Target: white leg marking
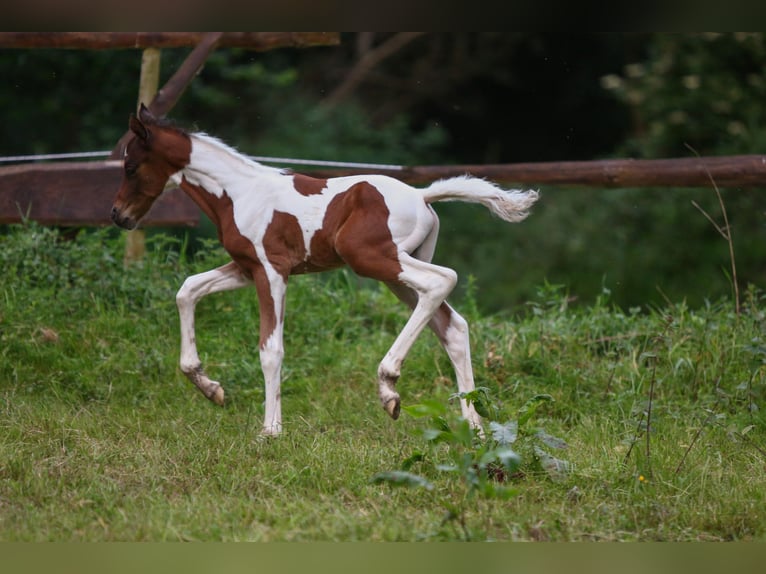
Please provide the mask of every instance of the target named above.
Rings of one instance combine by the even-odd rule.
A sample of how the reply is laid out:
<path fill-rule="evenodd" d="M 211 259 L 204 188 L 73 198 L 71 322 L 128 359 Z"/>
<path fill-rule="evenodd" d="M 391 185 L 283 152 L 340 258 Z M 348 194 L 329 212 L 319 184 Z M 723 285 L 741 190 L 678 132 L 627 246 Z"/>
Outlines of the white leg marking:
<path fill-rule="evenodd" d="M 450 321 L 443 333 L 443 345 L 449 357 L 455 371 L 459 391 L 467 393 L 475 389 L 470 350 L 469 330 L 468 325 L 464 318 L 453 309 L 445 304 L 450 312 Z M 481 429 L 481 418 L 475 410 L 474 406 L 463 399 L 460 400 L 462 416 L 467 420 L 473 428 Z"/>
<path fill-rule="evenodd" d="M 405 285 L 413 289 L 418 294 L 418 299 L 410 318 L 381 362 L 378 369 L 379 395 L 384 408 L 393 419 L 397 418 L 399 414 L 400 400 L 394 386 L 399 377 L 402 363 L 420 333 L 432 318 L 439 307 L 457 283 L 457 275 L 453 270 L 421 261 L 401 252 L 399 256 L 402 271 L 398 279 Z"/>
<path fill-rule="evenodd" d="M 284 354 L 282 333 L 283 329 L 280 320 L 274 331 L 260 351 L 261 366 L 264 375 L 265 389 L 265 411 L 262 434 L 272 436 L 280 434 L 282 430 L 281 399 L 281 368 Z"/>
<path fill-rule="evenodd" d="M 204 372 L 197 351 L 195 333 L 195 308 L 198 301 L 204 296 L 212 293 L 240 288 L 251 284 L 233 261 L 214 270 L 198 274 L 187 278 L 177 294 L 176 300 L 179 313 L 181 337 L 180 368 L 184 373 L 207 398 L 217 404 L 222 405 L 224 401 L 224 391 L 219 383 L 208 378 Z"/>
<path fill-rule="evenodd" d="M 451 307 L 445 301 L 428 324 L 436 335 L 447 353 L 455 371 L 459 392 L 469 392 L 475 389 L 471 359 L 468 323 Z M 407 287 L 396 283 L 387 285 L 397 297 L 413 309 L 417 301 L 417 294 Z M 472 404 L 468 404 L 465 400 L 460 400 L 461 411 L 464 418 L 475 428 L 481 428 L 481 419 Z"/>
<path fill-rule="evenodd" d="M 275 272 L 271 266 L 265 265 L 273 308 L 270 313 L 266 306 L 268 299 L 259 293 L 259 298 L 261 306 L 261 338 L 260 357 L 265 387 L 265 407 L 262 435 L 275 436 L 280 434 L 282 430 L 281 391 L 281 368 L 284 356 L 283 335 L 283 320 L 285 303 L 286 283 L 282 276 Z M 273 325 L 267 324 L 268 318 L 273 312 Z"/>

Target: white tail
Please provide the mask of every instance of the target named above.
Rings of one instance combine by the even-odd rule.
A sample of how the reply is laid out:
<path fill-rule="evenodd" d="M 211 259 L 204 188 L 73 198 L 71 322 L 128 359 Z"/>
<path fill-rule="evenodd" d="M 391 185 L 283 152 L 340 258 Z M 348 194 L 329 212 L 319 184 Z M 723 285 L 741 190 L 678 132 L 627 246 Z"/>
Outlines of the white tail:
<path fill-rule="evenodd" d="M 428 203 L 443 201 L 461 201 L 482 204 L 496 215 L 509 222 L 517 222 L 522 220 L 528 215 L 528 211 L 537 200 L 540 194 L 534 190 L 506 190 L 486 180 L 468 176 L 462 176 L 436 181 L 427 188 L 421 189 L 424 199 Z"/>

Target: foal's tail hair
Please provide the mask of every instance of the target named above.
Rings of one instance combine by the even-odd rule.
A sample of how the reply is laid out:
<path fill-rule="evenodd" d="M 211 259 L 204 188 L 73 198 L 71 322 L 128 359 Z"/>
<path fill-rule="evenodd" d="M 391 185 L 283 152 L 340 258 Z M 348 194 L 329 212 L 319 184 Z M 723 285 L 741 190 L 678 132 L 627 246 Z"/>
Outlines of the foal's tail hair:
<path fill-rule="evenodd" d="M 517 222 L 523 220 L 528 214 L 529 210 L 539 197 L 538 191 L 532 190 L 506 190 L 486 180 L 469 176 L 461 176 L 440 180 L 435 182 L 428 187 L 420 190 L 423 195 L 424 200 L 428 203 L 443 201 L 459 201 L 482 204 L 496 215 L 509 222 Z"/>

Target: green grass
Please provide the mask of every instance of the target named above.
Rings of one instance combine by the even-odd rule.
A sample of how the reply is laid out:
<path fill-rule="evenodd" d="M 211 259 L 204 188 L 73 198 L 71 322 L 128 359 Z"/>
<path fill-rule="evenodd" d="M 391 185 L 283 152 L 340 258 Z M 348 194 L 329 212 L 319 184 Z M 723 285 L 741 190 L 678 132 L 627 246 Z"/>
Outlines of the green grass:
<path fill-rule="evenodd" d="M 0 240 L 0 541 L 253 540 L 257 541 L 524 540 L 763 540 L 766 536 L 764 473 L 766 458 L 764 300 L 757 288 L 748 290 L 739 317 L 728 300 L 689 310 L 682 302 L 665 308 L 622 311 L 609 305 L 607 292 L 593 307 L 572 307 L 561 289 L 548 286 L 517 316 L 479 316 L 470 300 L 463 307 L 472 325 L 472 345 L 477 379 L 508 418 L 534 395 L 547 394 L 555 400 L 541 404 L 532 422 L 569 444 L 557 455 L 571 463 L 571 472 L 554 482 L 529 450 L 520 446 L 522 468 L 503 483 L 518 493 L 506 500 L 472 494 L 461 480 L 437 466 L 453 447 L 429 444 L 422 434 L 428 422 L 405 413 L 392 422 L 379 406 L 374 379 L 377 365 L 406 318 L 405 309 L 386 291 L 375 286 L 360 289 L 354 276 L 344 273 L 296 278 L 289 285 L 283 394 L 285 434 L 277 439 L 260 439 L 263 393 L 257 350 L 257 305 L 254 290 L 220 294 L 204 299 L 198 307 L 198 344 L 208 372 L 226 386 L 227 406 L 215 408 L 178 371 L 178 325 L 174 296 L 184 277 L 226 261 L 217 247 L 195 261 L 186 261 L 163 235 L 152 238 L 145 262 L 124 271 L 121 259 L 124 237 L 108 231 L 83 233 L 74 241 L 61 241 L 53 231 L 32 226 L 11 228 Z M 448 360 L 431 334 L 424 334 L 413 348 L 398 386 L 405 406 L 435 400 L 447 405 L 455 390 Z M 433 491 L 372 483 L 376 473 L 398 469 L 418 451 L 426 456 L 410 468 L 435 485 Z M 462 521 L 445 519 L 446 508 L 463 508 Z M 450 424 L 460 409 L 449 404 Z"/>

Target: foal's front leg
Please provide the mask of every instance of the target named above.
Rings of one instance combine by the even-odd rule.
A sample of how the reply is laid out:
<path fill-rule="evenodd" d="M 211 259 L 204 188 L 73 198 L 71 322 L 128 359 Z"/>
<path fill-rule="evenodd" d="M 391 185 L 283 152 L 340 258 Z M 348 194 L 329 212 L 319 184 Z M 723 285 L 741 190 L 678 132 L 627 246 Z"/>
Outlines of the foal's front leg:
<path fill-rule="evenodd" d="M 203 369 L 197 352 L 195 332 L 195 318 L 194 313 L 197 302 L 207 294 L 240 288 L 251 284 L 250 280 L 245 276 L 233 261 L 214 270 L 198 274 L 187 278 L 177 294 L 176 299 L 180 319 L 181 341 L 180 366 L 182 371 L 208 399 L 219 405 L 224 405 L 224 390 L 219 383 L 208 378 Z"/>
<path fill-rule="evenodd" d="M 280 434 L 282 430 L 281 397 L 281 368 L 284 355 L 283 340 L 283 326 L 286 288 L 286 276 L 278 273 L 269 266 L 268 270 L 261 268 L 253 274 L 258 295 L 260 314 L 260 338 L 259 347 L 261 366 L 264 377 L 265 391 L 265 410 L 262 434 L 268 436 L 275 436 Z"/>

